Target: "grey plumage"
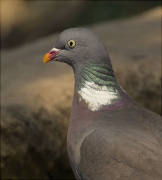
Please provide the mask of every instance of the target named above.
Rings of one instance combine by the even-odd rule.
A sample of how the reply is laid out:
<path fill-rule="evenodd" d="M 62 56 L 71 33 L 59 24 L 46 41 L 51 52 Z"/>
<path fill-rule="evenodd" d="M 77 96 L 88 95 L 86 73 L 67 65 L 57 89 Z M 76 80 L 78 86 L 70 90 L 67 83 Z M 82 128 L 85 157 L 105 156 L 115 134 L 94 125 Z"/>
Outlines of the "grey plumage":
<path fill-rule="evenodd" d="M 73 68 L 75 77 L 75 83 L 73 104 L 71 118 L 69 125 L 67 142 L 69 159 L 74 173 L 78 180 L 103 180 L 145 180 L 162 179 L 162 117 L 141 107 L 121 88 L 116 79 L 113 70 L 110 59 L 105 47 L 96 35 L 89 30 L 82 28 L 73 28 L 62 32 L 58 38 L 54 49 L 50 53 L 45 56 L 44 63 L 52 60 L 65 62 Z"/>

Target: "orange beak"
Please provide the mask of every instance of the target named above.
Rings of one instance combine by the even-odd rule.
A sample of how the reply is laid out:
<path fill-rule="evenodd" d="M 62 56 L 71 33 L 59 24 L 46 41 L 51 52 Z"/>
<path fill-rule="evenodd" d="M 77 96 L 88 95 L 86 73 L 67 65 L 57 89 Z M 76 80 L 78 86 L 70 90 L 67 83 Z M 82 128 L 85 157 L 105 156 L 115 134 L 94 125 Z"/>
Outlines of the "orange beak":
<path fill-rule="evenodd" d="M 46 63 L 50 61 L 50 54 L 48 53 L 44 56 L 43 61 L 43 63 Z"/>
<path fill-rule="evenodd" d="M 44 56 L 43 63 L 46 63 L 56 58 L 57 56 L 61 50 L 56 48 L 53 48 L 51 51 Z"/>

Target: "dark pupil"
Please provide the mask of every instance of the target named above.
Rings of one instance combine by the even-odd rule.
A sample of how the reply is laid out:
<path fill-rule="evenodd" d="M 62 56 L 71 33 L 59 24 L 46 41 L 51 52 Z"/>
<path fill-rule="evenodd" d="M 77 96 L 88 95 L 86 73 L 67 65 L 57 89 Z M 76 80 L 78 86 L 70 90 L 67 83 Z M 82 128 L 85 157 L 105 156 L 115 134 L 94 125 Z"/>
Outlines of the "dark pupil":
<path fill-rule="evenodd" d="M 73 44 L 73 42 L 70 42 L 70 46 L 74 45 Z"/>

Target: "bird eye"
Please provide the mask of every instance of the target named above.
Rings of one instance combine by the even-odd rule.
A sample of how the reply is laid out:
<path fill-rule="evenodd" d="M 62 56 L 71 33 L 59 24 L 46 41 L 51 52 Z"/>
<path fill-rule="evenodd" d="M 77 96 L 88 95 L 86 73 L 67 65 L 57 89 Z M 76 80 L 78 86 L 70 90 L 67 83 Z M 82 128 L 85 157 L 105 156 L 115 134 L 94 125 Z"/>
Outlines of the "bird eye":
<path fill-rule="evenodd" d="M 76 45 L 76 42 L 73 40 L 69 40 L 68 42 L 68 46 L 72 48 Z"/>

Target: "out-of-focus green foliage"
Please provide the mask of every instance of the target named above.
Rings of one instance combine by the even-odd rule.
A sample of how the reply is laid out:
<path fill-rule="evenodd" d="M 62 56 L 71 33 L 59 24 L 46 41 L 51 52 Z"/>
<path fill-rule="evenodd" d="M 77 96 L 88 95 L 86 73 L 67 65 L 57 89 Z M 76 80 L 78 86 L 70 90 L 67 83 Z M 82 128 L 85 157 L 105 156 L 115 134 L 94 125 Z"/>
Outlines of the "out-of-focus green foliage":
<path fill-rule="evenodd" d="M 137 14 L 147 10 L 154 7 L 162 5 L 160 1 L 89 1 L 82 11 L 79 16 L 76 20 L 73 25 L 75 26 L 86 25 L 102 21 L 115 19 L 119 18 L 123 18 Z"/>

